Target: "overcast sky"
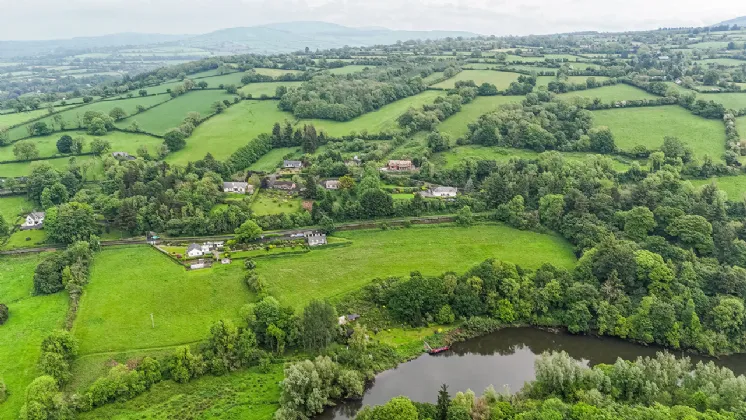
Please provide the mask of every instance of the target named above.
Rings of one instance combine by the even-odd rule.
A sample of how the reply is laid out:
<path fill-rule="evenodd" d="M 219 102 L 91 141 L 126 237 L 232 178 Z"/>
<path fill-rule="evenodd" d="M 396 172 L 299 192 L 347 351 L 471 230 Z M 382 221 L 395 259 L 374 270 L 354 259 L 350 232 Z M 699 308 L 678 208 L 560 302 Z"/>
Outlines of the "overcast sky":
<path fill-rule="evenodd" d="M 424 30 L 464 30 L 484 34 L 507 35 L 539 34 L 585 30 L 611 31 L 649 29 L 678 26 L 703 26 L 746 15 L 746 0 L 718 0 L 714 2 L 695 0 L 492 0 L 0 0 L 0 40 L 49 39 L 131 32 L 180 34 L 203 33 L 223 28 L 302 20 L 319 20 L 351 26 L 379 26 L 395 29 Z"/>

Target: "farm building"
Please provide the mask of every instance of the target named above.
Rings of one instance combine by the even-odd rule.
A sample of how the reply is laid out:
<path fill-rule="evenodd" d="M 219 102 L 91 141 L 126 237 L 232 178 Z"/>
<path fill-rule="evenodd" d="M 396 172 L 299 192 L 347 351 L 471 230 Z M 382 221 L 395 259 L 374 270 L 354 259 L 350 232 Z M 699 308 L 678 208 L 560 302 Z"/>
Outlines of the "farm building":
<path fill-rule="evenodd" d="M 340 184 L 339 180 L 327 180 L 323 182 L 323 184 L 324 188 L 328 190 L 335 190 L 339 189 Z"/>
<path fill-rule="evenodd" d="M 316 246 L 323 245 L 327 244 L 326 234 L 313 232 L 309 232 L 304 235 L 306 239 L 309 246 Z"/>
<path fill-rule="evenodd" d="M 253 193 L 254 186 L 250 185 L 246 182 L 223 182 L 223 188 L 224 192 L 229 193 L 237 193 L 244 194 L 248 192 L 249 194 Z"/>
<path fill-rule="evenodd" d="M 203 246 L 195 243 L 191 243 L 187 248 L 187 256 L 190 257 L 196 257 L 203 256 L 205 252 L 204 250 L 203 252 Z"/>
<path fill-rule="evenodd" d="M 457 194 L 457 188 L 451 187 L 440 186 L 440 187 L 431 188 L 421 195 L 427 197 L 455 197 Z"/>
<path fill-rule="evenodd" d="M 115 151 L 117 152 L 112 152 L 112 156 L 117 159 L 124 160 L 134 160 L 137 158 L 133 156 L 126 152 L 120 151 Z"/>
<path fill-rule="evenodd" d="M 411 160 L 389 160 L 387 165 L 386 170 L 391 171 L 410 171 L 416 169 Z"/>

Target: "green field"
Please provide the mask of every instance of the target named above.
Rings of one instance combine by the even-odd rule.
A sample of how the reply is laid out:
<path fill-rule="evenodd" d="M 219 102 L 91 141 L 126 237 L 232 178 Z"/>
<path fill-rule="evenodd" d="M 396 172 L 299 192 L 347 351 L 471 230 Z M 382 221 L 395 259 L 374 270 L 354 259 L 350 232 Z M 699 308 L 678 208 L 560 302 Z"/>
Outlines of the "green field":
<path fill-rule="evenodd" d="M 277 101 L 266 100 L 268 101 L 243 101 L 230 107 L 222 113 L 211 118 L 196 128 L 192 136 L 188 138 L 186 148 L 170 154 L 165 158 L 169 163 L 182 164 L 204 158 L 207 153 L 211 153 L 217 160 L 223 160 L 229 157 L 234 151 L 248 143 L 262 133 L 270 133 L 275 122 L 281 122 L 286 119 L 291 119 L 292 115 L 280 111 L 277 107 Z"/>
<path fill-rule="evenodd" d="M 638 88 L 623 84 L 612 85 L 593 89 L 588 89 L 579 91 L 569 92 L 556 95 L 559 99 L 571 101 L 575 98 L 586 98 L 592 100 L 598 98 L 604 103 L 609 103 L 613 101 L 650 99 L 656 99 L 657 97 Z"/>
<path fill-rule="evenodd" d="M 438 130 L 443 133 L 448 133 L 455 139 L 468 134 L 468 124 L 476 121 L 482 115 L 495 110 L 502 105 L 510 103 L 520 103 L 524 97 L 516 96 L 481 96 L 476 98 L 471 102 L 462 106 L 462 109 L 457 113 L 451 116 L 438 125 Z"/>
<path fill-rule="evenodd" d="M 282 163 L 283 157 L 289 154 L 299 154 L 301 149 L 294 147 L 288 147 L 286 148 L 279 148 L 273 149 L 262 157 L 248 168 L 250 171 L 272 172 Z"/>
<path fill-rule="evenodd" d="M 356 65 L 350 65 L 342 67 L 327 70 L 332 74 L 343 75 L 360 72 L 367 68 L 374 68 L 374 66 Z"/>
<path fill-rule="evenodd" d="M 589 77 L 593 77 L 599 83 L 609 79 L 609 77 L 601 76 L 568 76 L 567 78 L 562 80 L 566 83 L 579 84 L 585 84 Z M 537 76 L 537 86 L 547 86 L 552 81 L 558 80 L 555 76 Z"/>
<path fill-rule="evenodd" d="M 466 159 L 472 158 L 479 160 L 494 160 L 498 162 L 506 162 L 513 158 L 530 159 L 537 159 L 541 154 L 532 150 L 498 147 L 489 147 L 473 145 L 455 147 L 448 151 L 436 155 L 436 158 L 443 159 L 443 165 L 447 168 L 451 168 Z M 578 152 L 561 152 L 561 154 L 567 161 L 586 161 L 594 156 L 594 154 Z M 613 168 L 618 171 L 626 171 L 629 167 L 629 165 L 609 157 L 609 160 Z"/>
<path fill-rule="evenodd" d="M 5 219 L 7 223 L 11 224 L 15 223 L 19 216 L 28 213 L 34 209 L 34 205 L 27 199 L 25 195 L 19 196 L 10 196 L 0 197 L 0 214 Z"/>
<path fill-rule="evenodd" d="M 230 85 L 241 86 L 244 84 L 240 81 L 245 74 L 244 72 L 235 72 L 222 75 L 217 75 L 198 79 L 194 79 L 195 84 L 203 81 L 208 83 L 208 88 L 218 88 L 221 84 L 225 86 Z"/>
<path fill-rule="evenodd" d="M 683 108 L 675 106 L 668 106 L 631 108 L 593 111 L 595 126 L 608 126 L 614 135 L 617 147 L 622 150 L 630 150 L 637 145 L 643 145 L 649 149 L 656 149 L 662 145 L 664 137 L 669 136 L 677 137 L 683 142 L 691 147 L 695 156 L 700 157 L 707 155 L 716 160 L 721 160 L 725 150 L 725 137 L 723 121 L 702 118 L 694 115 Z"/>
<path fill-rule="evenodd" d="M 726 66 L 731 67 L 737 67 L 746 64 L 746 60 L 740 60 L 729 58 L 716 58 L 712 59 L 704 59 L 699 62 L 706 64 L 712 63 L 718 65 Z"/>
<path fill-rule="evenodd" d="M 10 236 L 2 247 L 2 250 L 12 250 L 24 248 L 32 248 L 40 246 L 47 242 L 47 237 L 46 230 L 17 230 L 12 234 Z"/>
<path fill-rule="evenodd" d="M 190 343 L 204 339 L 208 335 L 210 325 L 218 319 L 235 319 L 241 306 L 251 301 L 252 297 L 243 281 L 243 273 L 239 265 L 227 266 L 217 265 L 210 269 L 188 271 L 157 251 L 145 246 L 134 246 L 121 248 L 108 248 L 97 255 L 91 271 L 90 282 L 81 300 L 80 308 L 73 332 L 80 341 L 80 354 L 87 354 L 162 347 Z M 151 325 L 151 313 L 154 317 L 155 329 Z"/>
<path fill-rule="evenodd" d="M 8 400 L 0 405 L 0 418 L 7 419 L 17 418 L 20 408 L 23 403 L 26 386 L 39 374 L 37 367 L 41 341 L 53 330 L 62 327 L 67 309 L 68 296 L 66 292 L 43 296 L 33 296 L 33 277 L 35 268 L 43 257 L 41 254 L 13 257 L 0 257 L 0 301 L 8 305 L 10 314 L 7 323 L 0 327 L 0 376 L 7 386 L 9 395 Z"/>
<path fill-rule="evenodd" d="M 704 49 L 711 49 L 709 48 L 718 49 L 724 49 L 728 46 L 728 41 L 709 41 L 707 42 L 701 42 L 687 45 L 689 48 Z"/>
<path fill-rule="evenodd" d="M 408 275 L 412 270 L 418 270 L 427 275 L 435 275 L 447 271 L 461 272 L 488 258 L 497 258 L 516 263 L 526 268 L 537 268 L 546 261 L 569 269 L 574 265 L 575 259 L 571 246 L 560 237 L 516 230 L 502 225 L 482 225 L 470 228 L 434 226 L 418 226 L 407 229 L 385 231 L 379 230 L 339 232 L 334 235 L 353 241 L 352 245 L 342 248 L 333 248 L 314 250 L 306 254 L 261 260 L 257 265 L 257 271 L 267 283 L 269 292 L 284 304 L 300 307 L 313 298 L 338 297 L 361 287 L 374 278 Z"/>
<path fill-rule="evenodd" d="M 0 177 L 15 177 L 26 176 L 30 174 L 32 167 L 36 162 L 16 162 L 0 164 Z M 101 160 L 89 155 L 85 156 L 78 156 L 74 157 L 78 165 L 85 164 L 91 165 L 88 170 L 86 176 L 87 180 L 95 180 L 98 175 L 102 173 L 103 167 Z M 67 169 L 71 157 L 59 157 L 61 158 L 50 159 L 42 161 L 50 164 L 55 168 L 59 170 Z"/>
<path fill-rule="evenodd" d="M 106 140 L 111 143 L 111 151 L 124 151 L 136 156 L 137 149 L 142 145 L 147 146 L 151 152 L 154 152 L 156 147 L 161 144 L 163 140 L 153 136 L 115 131 L 109 133 L 104 136 L 92 136 L 82 132 L 64 132 L 71 137 L 83 137 L 85 142 L 83 149 L 84 153 L 90 152 L 90 147 L 92 140 L 98 137 Z M 31 142 L 35 143 L 39 152 L 39 157 L 49 157 L 59 155 L 56 144 L 62 133 L 56 133 L 48 136 L 38 137 L 34 137 L 23 141 Z M 13 153 L 13 145 L 0 147 L 0 161 L 8 161 L 16 159 Z M 78 159 L 83 159 L 90 158 L 89 156 L 79 156 Z M 69 159 L 69 157 L 63 157 L 60 159 Z"/>
<path fill-rule="evenodd" d="M 239 89 L 243 92 L 247 94 L 251 94 L 254 98 L 258 98 L 263 95 L 267 95 L 269 97 L 275 97 L 277 87 L 284 86 L 288 88 L 301 86 L 302 82 L 265 82 L 261 83 L 251 83 Z"/>
<path fill-rule="evenodd" d="M 286 74 L 299 74 L 303 71 L 295 70 L 274 69 L 266 68 L 256 68 L 254 69 L 257 74 L 265 75 L 273 77 L 278 77 L 282 76 Z"/>
<path fill-rule="evenodd" d="M 48 110 L 45 108 L 35 110 L 17 113 L 19 112 L 4 114 L 0 114 L 0 127 L 7 127 L 25 122 L 35 118 L 38 118 L 48 114 Z M 55 108 L 55 111 L 57 111 L 68 108 L 70 107 L 69 106 L 61 107 Z"/>
<path fill-rule="evenodd" d="M 426 85 L 430 85 L 431 84 L 435 81 L 443 77 L 443 72 L 434 72 L 428 76 L 423 79 L 423 81 Z"/>
<path fill-rule="evenodd" d="M 746 138 L 746 116 L 744 116 L 736 118 L 736 128 L 739 134 L 740 138 Z"/>
<path fill-rule="evenodd" d="M 273 193 L 265 193 L 259 192 L 252 203 L 251 208 L 255 215 L 260 216 L 283 213 L 295 213 L 301 209 L 301 199 L 288 196 L 285 192 Z"/>
<path fill-rule="evenodd" d="M 696 187 L 700 187 L 707 184 L 713 183 L 713 182 L 717 184 L 718 188 L 726 192 L 730 201 L 741 202 L 746 198 L 746 175 L 738 175 L 740 176 L 715 177 L 706 180 L 696 179 L 690 181 Z"/>
<path fill-rule="evenodd" d="M 493 84 L 500 90 L 504 90 L 509 86 L 511 82 L 516 81 L 520 75 L 519 73 L 504 72 L 488 70 L 464 70 L 452 78 L 437 84 L 433 87 L 448 89 L 453 88 L 456 82 L 459 81 L 473 80 L 478 86 L 485 82 Z"/>
<path fill-rule="evenodd" d="M 180 96 L 166 103 L 145 112 L 123 120 L 116 124 L 121 128 L 127 128 L 133 121 L 137 121 L 143 131 L 161 135 L 171 129 L 180 125 L 188 113 L 194 111 L 199 112 L 203 118 L 213 114 L 212 106 L 215 101 L 222 101 L 226 99 L 232 102 L 235 95 L 228 94 L 223 91 L 209 90 L 203 91 L 195 90 Z"/>
<path fill-rule="evenodd" d="M 697 99 L 711 100 L 721 104 L 727 109 L 739 110 L 746 109 L 746 92 L 741 93 L 701 93 L 697 94 Z"/>
<path fill-rule="evenodd" d="M 138 105 L 149 107 L 161 103 L 170 99 L 169 95 L 156 95 L 158 96 L 135 97 L 129 99 L 113 100 L 94 102 L 84 106 L 78 107 L 64 111 L 59 114 L 65 122 L 67 129 L 78 127 L 79 121 L 87 111 L 94 111 L 103 112 L 108 114 L 113 108 L 120 107 L 129 115 L 135 113 Z M 26 124 L 18 127 L 11 129 L 9 133 L 11 141 L 28 136 Z M 41 120 L 47 123 L 48 126 L 55 126 L 55 130 L 60 128 L 54 124 L 53 117 L 48 117 Z"/>

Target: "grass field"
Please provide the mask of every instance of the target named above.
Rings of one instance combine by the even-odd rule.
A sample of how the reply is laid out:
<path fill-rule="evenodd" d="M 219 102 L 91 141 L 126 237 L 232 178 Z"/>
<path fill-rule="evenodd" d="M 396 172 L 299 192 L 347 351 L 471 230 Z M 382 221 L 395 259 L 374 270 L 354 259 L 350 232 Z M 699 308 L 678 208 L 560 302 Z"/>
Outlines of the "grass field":
<path fill-rule="evenodd" d="M 343 75 L 360 72 L 367 68 L 374 68 L 374 66 L 356 65 L 350 65 L 342 67 L 327 70 L 332 74 Z"/>
<path fill-rule="evenodd" d="M 301 209 L 301 200 L 287 195 L 284 193 L 264 193 L 260 192 L 254 199 L 251 206 L 252 211 L 258 216 L 283 213 L 295 213 Z"/>
<path fill-rule="evenodd" d="M 275 122 L 280 122 L 293 117 L 289 114 L 281 112 L 277 107 L 277 101 L 244 101 L 232 106 L 221 114 L 213 117 L 199 126 L 187 140 L 186 148 L 170 154 L 165 158 L 169 163 L 180 164 L 185 164 L 190 161 L 202 159 L 209 151 L 217 160 L 223 160 L 230 156 L 234 151 L 248 143 L 262 133 L 270 133 Z"/>
<path fill-rule="evenodd" d="M 7 386 L 9 395 L 8 400 L 0 405 L 0 418 L 7 419 L 17 418 L 19 410 L 23 403 L 26 386 L 39 374 L 37 367 L 41 341 L 53 330 L 61 327 L 67 310 L 67 293 L 63 292 L 52 295 L 40 296 L 32 296 L 34 270 L 44 255 L 35 254 L 15 257 L 0 257 L 0 301 L 8 305 L 10 315 L 7 323 L 0 327 L 0 376 Z"/>
<path fill-rule="evenodd" d="M 47 240 L 47 235 L 45 230 L 18 230 L 11 234 L 10 236 L 2 247 L 2 250 L 12 250 L 24 248 L 33 248 L 44 244 Z"/>
<path fill-rule="evenodd" d="M 0 215 L 5 219 L 7 223 L 12 224 L 16 222 L 20 215 L 28 213 L 34 209 L 34 205 L 27 199 L 25 195 L 18 196 L 12 196 L 0 197 Z"/>
<path fill-rule="evenodd" d="M 171 346 L 203 340 L 208 334 L 210 324 L 221 319 L 236 319 L 241 306 L 251 301 L 252 297 L 243 281 L 243 272 L 238 265 L 228 266 L 217 265 L 210 269 L 187 271 L 157 251 L 145 246 L 107 248 L 98 254 L 91 270 L 90 282 L 81 300 L 80 308 L 73 332 L 80 341 L 80 354 L 89 354 Z M 155 329 L 151 325 L 151 314 L 154 315 Z"/>
<path fill-rule="evenodd" d="M 616 85 L 565 93 L 557 95 L 557 97 L 563 100 L 572 100 L 577 97 L 592 99 L 599 98 L 602 102 L 607 103 L 614 101 L 628 100 L 655 99 L 657 97 L 638 88 L 623 84 Z"/>
<path fill-rule="evenodd" d="M 609 79 L 609 77 L 601 76 L 570 76 L 563 80 L 567 83 L 578 84 L 585 84 L 589 77 L 594 77 L 597 82 L 602 82 Z M 555 76 L 537 76 L 537 86 L 547 86 L 552 81 L 558 80 Z"/>
<path fill-rule="evenodd" d="M 746 138 L 746 116 L 744 116 L 736 118 L 736 128 L 741 138 Z"/>
<path fill-rule="evenodd" d="M 218 88 L 221 84 L 225 86 L 230 85 L 241 86 L 244 84 L 240 81 L 245 74 L 244 72 L 235 72 L 222 75 L 216 75 L 211 77 L 207 77 L 193 80 L 197 83 L 203 81 L 208 83 L 208 88 Z"/>
<path fill-rule="evenodd" d="M 84 153 L 90 152 L 90 147 L 92 140 L 98 137 L 107 140 L 111 145 L 111 151 L 124 151 L 136 156 L 137 149 L 142 145 L 147 146 L 151 152 L 154 152 L 156 147 L 161 144 L 163 140 L 153 136 L 115 131 L 109 133 L 104 136 L 91 136 L 80 130 L 80 132 L 64 132 L 73 138 L 80 137 L 84 138 L 85 143 L 83 149 Z M 62 133 L 57 133 L 47 136 L 31 138 L 23 141 L 34 142 L 39 152 L 39 157 L 51 157 L 59 154 L 56 144 Z M 6 161 L 16 159 L 13 153 L 13 145 L 0 147 L 0 161 Z M 79 156 L 78 159 L 83 159 L 83 156 Z"/>
<path fill-rule="evenodd" d="M 622 150 L 630 150 L 637 145 L 643 145 L 649 149 L 656 149 L 662 145 L 664 137 L 669 136 L 677 137 L 683 142 L 691 147 L 695 156 L 700 157 L 707 155 L 716 160 L 721 160 L 725 150 L 725 137 L 723 121 L 711 120 L 699 117 L 678 106 L 651 107 L 631 108 L 593 111 L 595 126 L 608 126 L 614 135 L 617 147 Z"/>
<path fill-rule="evenodd" d="M 436 158 L 443 159 L 443 165 L 447 168 L 452 168 L 465 159 L 472 158 L 482 160 L 494 160 L 498 162 L 504 162 L 508 161 L 512 158 L 533 159 L 537 159 L 540 153 L 531 150 L 497 147 L 489 147 L 473 145 L 455 147 L 448 151 L 436 155 Z M 594 156 L 593 154 L 577 152 L 561 152 L 562 156 L 566 159 L 572 161 L 585 161 Z M 618 171 L 626 171 L 630 166 L 612 158 L 609 158 L 613 167 Z"/>
<path fill-rule="evenodd" d="M 727 193 L 729 202 L 730 201 L 740 202 L 746 199 L 746 175 L 738 175 L 740 176 L 715 177 L 705 180 L 696 179 L 691 181 L 696 188 L 713 182 L 716 183 L 719 188 Z"/>
<path fill-rule="evenodd" d="M 732 109 L 737 110 L 746 109 L 746 92 L 741 93 L 704 93 L 697 94 L 697 99 L 712 100 L 723 105 L 727 109 Z"/>
<path fill-rule="evenodd" d="M 481 115 L 488 113 L 498 108 L 499 106 L 510 103 L 520 103 L 524 97 L 516 96 L 481 96 L 476 98 L 468 104 L 463 105 L 461 110 L 438 125 L 438 130 L 443 133 L 448 133 L 455 139 L 468 134 L 468 124 L 478 120 Z"/>
<path fill-rule="evenodd" d="M 740 66 L 746 64 L 746 60 L 740 60 L 729 58 L 716 58 L 712 59 L 704 59 L 699 62 L 707 64 L 712 63 L 718 65 L 726 66 L 731 67 L 735 67 Z"/>
<path fill-rule="evenodd" d="M 488 70 L 464 70 L 452 78 L 433 86 L 435 87 L 449 89 L 454 87 L 455 83 L 459 81 L 473 80 L 478 86 L 485 82 L 493 84 L 500 90 L 504 90 L 509 86 L 511 82 L 516 81 L 520 75 L 519 73 L 504 72 Z"/>
<path fill-rule="evenodd" d="M 282 76 L 286 74 L 299 74 L 303 72 L 299 70 L 269 69 L 271 68 L 256 68 L 254 69 L 257 74 L 265 75 L 273 77 L 277 77 Z"/>
<path fill-rule="evenodd" d="M 709 48 L 718 49 L 724 49 L 728 46 L 728 41 L 709 41 L 707 42 L 701 42 L 687 45 L 689 48 L 702 49 L 711 49 Z"/>
<path fill-rule="evenodd" d="M 423 79 L 423 81 L 426 85 L 430 85 L 431 84 L 435 81 L 443 77 L 443 72 L 435 72 L 428 76 Z"/>
<path fill-rule="evenodd" d="M 78 127 L 79 121 L 87 111 L 94 111 L 103 112 L 108 114 L 113 108 L 120 107 L 129 115 L 135 113 L 138 105 L 149 107 L 163 102 L 171 98 L 167 95 L 156 95 L 158 96 L 134 97 L 129 99 L 113 100 L 94 102 L 87 105 L 66 110 L 58 114 L 62 117 L 65 122 L 68 129 Z M 22 125 L 12 129 L 9 132 L 10 139 L 13 140 L 28 136 L 26 125 Z M 54 124 L 53 117 L 47 117 L 41 120 L 46 122 L 48 126 L 55 126 L 55 130 L 60 128 Z"/>
<path fill-rule="evenodd" d="M 38 118 L 48 114 L 48 112 L 46 108 L 36 110 L 18 113 L 18 112 L 6 114 L 0 114 L 0 127 L 7 127 L 25 122 L 35 118 Z M 69 108 L 69 105 L 64 107 L 59 107 L 55 108 L 56 112 L 58 110 Z"/>
<path fill-rule="evenodd" d="M 302 82 L 266 82 L 262 83 L 251 83 L 239 89 L 243 92 L 247 94 L 251 94 L 255 98 L 259 98 L 264 94 L 270 97 L 274 97 L 276 95 L 276 91 L 277 87 L 284 86 L 288 88 L 301 86 Z"/>
<path fill-rule="evenodd" d="M 15 162 L 11 163 L 0 164 L 0 177 L 16 177 L 29 175 L 33 166 L 36 162 Z M 74 157 L 79 165 L 87 162 L 91 162 L 86 175 L 87 180 L 95 180 L 102 173 L 103 169 L 102 161 L 89 155 L 85 156 L 78 156 Z M 50 163 L 55 169 L 63 170 L 69 166 L 70 157 L 62 157 L 60 158 L 44 160 L 43 162 Z"/>
<path fill-rule="evenodd" d="M 143 131 L 161 135 L 166 133 L 167 131 L 180 125 L 188 113 L 194 111 L 199 112 L 203 118 L 213 114 L 212 106 L 214 102 L 227 99 L 232 102 L 235 95 L 228 94 L 223 91 L 210 90 L 202 91 L 196 90 L 180 96 L 166 103 L 140 114 L 130 117 L 115 124 L 121 128 L 125 128 L 131 124 L 133 120 L 137 121 Z"/>
<path fill-rule="evenodd" d="M 334 234 L 352 241 L 352 245 L 346 247 L 314 250 L 307 254 L 262 260 L 257 265 L 257 271 L 267 283 L 269 292 L 284 304 L 300 307 L 313 298 L 336 297 L 359 288 L 375 278 L 407 275 L 415 269 L 427 275 L 435 275 L 449 270 L 460 272 L 488 258 L 497 258 L 516 263 L 526 268 L 536 268 L 546 262 L 571 269 L 575 261 L 571 246 L 560 237 L 516 230 L 502 225 L 481 225 L 470 228 L 431 226 L 418 226 L 407 229 L 383 231 L 377 230 L 340 232 Z"/>
<path fill-rule="evenodd" d="M 268 153 L 261 157 L 258 161 L 251 165 L 248 169 L 252 171 L 270 172 L 276 169 L 283 160 L 283 157 L 289 154 L 294 154 L 299 153 L 301 149 L 294 147 L 289 147 L 285 148 L 279 148 L 273 149 Z"/>

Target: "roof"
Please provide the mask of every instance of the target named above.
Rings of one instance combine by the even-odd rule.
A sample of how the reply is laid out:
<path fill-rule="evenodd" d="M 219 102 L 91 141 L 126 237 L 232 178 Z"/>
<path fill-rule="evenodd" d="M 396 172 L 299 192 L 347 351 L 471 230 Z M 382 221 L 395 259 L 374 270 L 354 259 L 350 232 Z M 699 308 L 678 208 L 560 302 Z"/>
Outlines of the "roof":
<path fill-rule="evenodd" d="M 44 218 L 45 216 L 45 212 L 33 212 L 28 215 L 28 216 L 32 218 L 32 219 L 39 220 Z"/>
<path fill-rule="evenodd" d="M 432 190 L 435 193 L 445 193 L 450 192 L 455 193 L 457 192 L 457 188 L 453 187 L 439 186 L 441 187 L 437 187 Z"/>
<path fill-rule="evenodd" d="M 410 160 L 389 160 L 388 163 L 391 164 L 400 165 L 404 164 L 407 165 L 412 164 L 412 161 Z"/>
<path fill-rule="evenodd" d="M 248 184 L 247 182 L 223 182 L 223 188 L 232 188 L 241 187 L 245 188 L 249 185 Z"/>
<path fill-rule="evenodd" d="M 302 167 L 302 162 L 300 161 L 288 160 L 284 160 L 283 162 L 283 166 L 286 167 L 298 168 Z"/>
<path fill-rule="evenodd" d="M 193 250 L 197 250 L 201 251 L 202 250 L 202 246 L 198 244 L 194 243 L 191 243 L 187 248 L 187 252 L 189 252 Z"/>

